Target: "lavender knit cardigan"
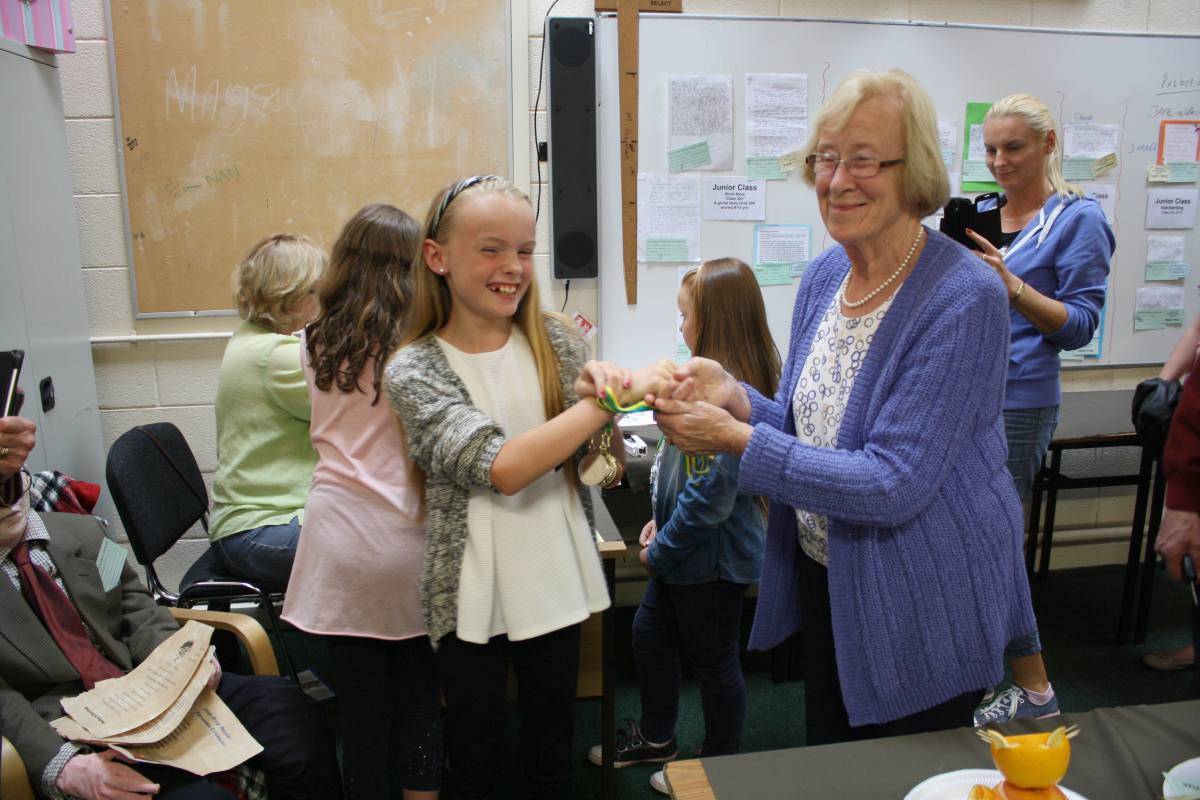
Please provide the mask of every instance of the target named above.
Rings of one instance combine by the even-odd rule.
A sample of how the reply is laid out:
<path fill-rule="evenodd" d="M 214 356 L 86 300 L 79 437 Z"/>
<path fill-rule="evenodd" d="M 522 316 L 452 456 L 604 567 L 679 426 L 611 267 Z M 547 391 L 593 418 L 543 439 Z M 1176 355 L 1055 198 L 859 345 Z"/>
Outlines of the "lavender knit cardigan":
<path fill-rule="evenodd" d="M 1000 681 L 1005 643 L 1036 628 L 1021 552 L 1022 509 L 1008 471 L 1002 415 L 1009 335 L 1009 311 L 1005 290 L 995 273 L 942 234 L 928 231 L 927 244 L 879 328 L 850 394 L 835 449 L 807 446 L 796 439 L 790 400 L 817 327 L 850 266 L 843 247 L 830 248 L 811 264 L 797 293 L 787 362 L 777 397 L 768 399 L 749 387 L 754 431 L 741 461 L 740 486 L 771 499 L 765 559 L 750 647 L 770 649 L 801 628 L 798 597 L 798 546 L 794 506 L 828 517 L 829 588 L 836 656 L 844 701 L 851 725 L 878 724 L 906 716 Z"/>

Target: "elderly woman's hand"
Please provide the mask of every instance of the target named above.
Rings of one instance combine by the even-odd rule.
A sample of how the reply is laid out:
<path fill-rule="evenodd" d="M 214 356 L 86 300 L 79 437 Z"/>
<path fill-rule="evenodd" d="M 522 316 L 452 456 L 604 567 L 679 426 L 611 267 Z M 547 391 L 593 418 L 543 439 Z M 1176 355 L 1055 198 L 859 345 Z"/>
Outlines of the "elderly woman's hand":
<path fill-rule="evenodd" d="M 966 229 L 966 234 L 982 249 L 977 253 L 983 261 L 995 270 L 1004 283 L 1007 290 L 1010 302 L 1014 299 L 1018 291 L 1024 282 L 1009 271 L 1004 261 L 1003 254 L 988 240 L 971 229 Z"/>
<path fill-rule="evenodd" d="M 739 384 L 719 363 L 711 359 L 696 357 L 676 367 L 673 382 L 657 396 L 651 396 L 646 399 L 653 404 L 659 397 L 669 399 L 684 401 L 703 401 L 729 411 L 740 405 L 739 401 L 743 393 Z"/>
<path fill-rule="evenodd" d="M 656 421 L 670 443 L 686 453 L 702 454 L 725 453 L 741 454 L 746 448 L 753 430 L 751 426 L 734 418 L 728 411 L 703 401 L 682 401 L 665 397 L 659 397 L 655 399 Z"/>

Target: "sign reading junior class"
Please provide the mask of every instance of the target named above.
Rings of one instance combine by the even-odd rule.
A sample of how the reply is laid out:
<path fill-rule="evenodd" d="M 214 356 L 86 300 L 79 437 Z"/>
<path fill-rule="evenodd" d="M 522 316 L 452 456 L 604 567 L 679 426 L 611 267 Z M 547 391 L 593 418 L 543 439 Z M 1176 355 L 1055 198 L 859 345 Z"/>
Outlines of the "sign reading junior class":
<path fill-rule="evenodd" d="M 766 180 L 748 180 L 744 177 L 715 177 L 703 181 L 703 218 L 707 220 L 764 220 L 766 213 Z"/>

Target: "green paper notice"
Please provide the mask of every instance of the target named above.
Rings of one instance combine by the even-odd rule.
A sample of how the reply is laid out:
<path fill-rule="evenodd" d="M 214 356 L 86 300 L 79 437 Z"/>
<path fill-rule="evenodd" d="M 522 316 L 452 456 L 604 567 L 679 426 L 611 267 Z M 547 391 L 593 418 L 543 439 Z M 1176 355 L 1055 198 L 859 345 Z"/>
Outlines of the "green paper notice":
<path fill-rule="evenodd" d="M 1145 281 L 1164 281 L 1186 279 L 1190 271 L 1190 264 L 1179 262 L 1149 262 L 1145 267 Z"/>
<path fill-rule="evenodd" d="M 1178 326 L 1183 324 L 1183 309 L 1146 309 L 1135 311 L 1135 330 L 1151 330 L 1162 329 L 1168 326 Z"/>
<path fill-rule="evenodd" d="M 680 238 L 647 238 L 645 242 L 645 262 L 682 262 L 687 261 L 688 253 L 687 240 Z"/>
<path fill-rule="evenodd" d="M 792 280 L 791 269 L 792 265 L 788 263 L 763 263 L 754 265 L 753 269 L 759 285 L 764 286 L 791 284 Z"/>
<path fill-rule="evenodd" d="M 987 168 L 983 140 L 983 123 L 985 115 L 991 107 L 991 103 L 970 102 L 966 104 L 964 116 L 964 137 L 961 192 L 982 192 L 997 191 L 998 187 Z"/>
<path fill-rule="evenodd" d="M 668 165 L 670 173 L 677 173 L 710 165 L 712 161 L 708 141 L 703 140 L 668 151 Z"/>
<path fill-rule="evenodd" d="M 787 176 L 783 173 L 779 157 L 748 157 L 746 161 L 747 180 L 784 180 Z"/>
<path fill-rule="evenodd" d="M 1168 169 L 1167 183 L 1197 183 L 1198 175 L 1200 171 L 1200 162 L 1193 161 L 1189 162 L 1169 162 L 1165 165 Z"/>
<path fill-rule="evenodd" d="M 1062 160 L 1062 173 L 1065 180 L 1072 181 L 1091 181 L 1094 177 L 1093 165 L 1094 160 L 1090 158 L 1067 158 Z"/>

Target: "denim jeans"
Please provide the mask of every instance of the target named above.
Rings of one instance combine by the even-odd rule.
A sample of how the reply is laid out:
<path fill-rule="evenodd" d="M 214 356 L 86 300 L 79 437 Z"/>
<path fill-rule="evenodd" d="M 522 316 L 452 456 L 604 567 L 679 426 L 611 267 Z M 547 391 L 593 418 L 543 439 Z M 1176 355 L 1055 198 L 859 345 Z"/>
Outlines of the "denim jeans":
<path fill-rule="evenodd" d="M 1007 466 L 1013 478 L 1019 497 L 1024 501 L 1030 494 L 1033 482 L 1041 465 L 1059 419 L 1059 406 L 1007 410 L 1003 411 L 1008 449 Z M 1019 637 L 1008 644 L 1004 655 L 1009 659 L 1032 655 L 1042 651 L 1039 635 L 1035 632 L 1027 636 Z"/>
<path fill-rule="evenodd" d="M 740 661 L 739 632 L 746 585 L 719 580 L 693 585 L 668 584 L 651 577 L 633 622 L 633 642 L 641 693 L 641 730 L 647 741 L 664 742 L 674 736 L 678 712 L 681 678 L 681 650 L 699 683 L 706 735 L 699 755 L 706 757 L 736 753 L 739 749 L 746 713 L 746 690 Z"/>
<path fill-rule="evenodd" d="M 1008 452 L 1007 467 L 1013 478 L 1019 496 L 1023 502 L 1031 492 L 1032 485 L 1049 445 L 1059 418 L 1059 405 L 1045 407 L 1007 410 L 1003 411 Z"/>
<path fill-rule="evenodd" d="M 263 583 L 265 588 L 282 589 L 287 585 L 298 545 L 301 529 L 298 517 L 293 517 L 288 523 L 280 525 L 268 525 L 228 535 L 215 541 L 213 546 L 223 567 L 235 576 L 248 581 Z"/>

